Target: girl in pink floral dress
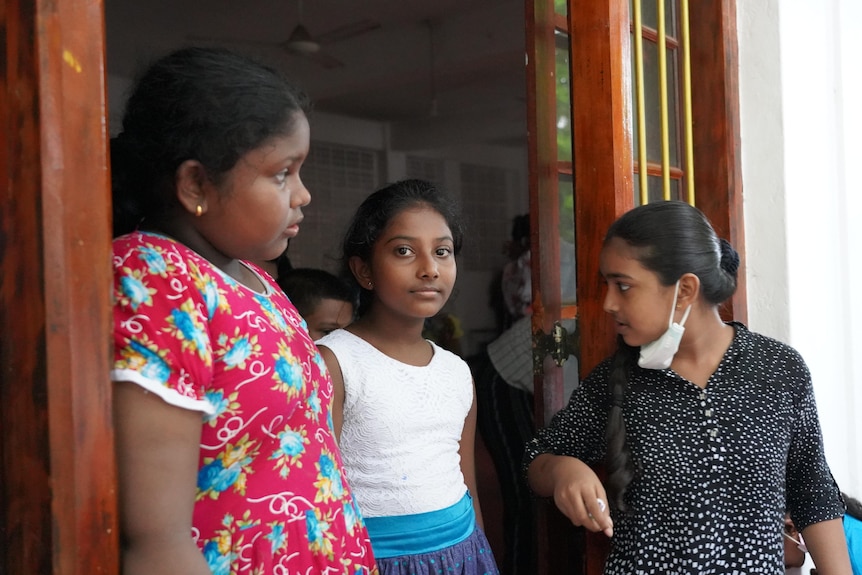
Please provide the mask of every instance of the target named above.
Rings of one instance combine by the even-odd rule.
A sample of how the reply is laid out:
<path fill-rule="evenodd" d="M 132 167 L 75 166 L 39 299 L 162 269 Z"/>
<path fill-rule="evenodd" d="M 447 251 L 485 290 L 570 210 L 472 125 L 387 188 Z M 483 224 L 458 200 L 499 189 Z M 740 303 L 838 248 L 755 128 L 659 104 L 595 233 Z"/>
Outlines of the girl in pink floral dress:
<path fill-rule="evenodd" d="M 276 258 L 295 234 L 310 196 L 298 176 L 309 148 L 305 96 L 269 69 L 227 51 L 189 48 L 174 53 L 155 63 L 140 80 L 128 103 L 121 134 L 112 144 L 115 213 L 114 268 L 114 388 L 124 574 L 377 574 L 366 530 L 344 475 L 330 416 L 332 382 L 301 317 L 272 279 L 252 262 Z"/>

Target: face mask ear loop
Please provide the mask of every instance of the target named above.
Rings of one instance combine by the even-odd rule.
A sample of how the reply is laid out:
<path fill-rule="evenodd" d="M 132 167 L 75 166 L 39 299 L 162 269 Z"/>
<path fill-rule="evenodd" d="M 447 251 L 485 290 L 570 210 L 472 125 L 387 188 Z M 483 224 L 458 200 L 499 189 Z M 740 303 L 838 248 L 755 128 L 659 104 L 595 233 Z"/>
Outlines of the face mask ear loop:
<path fill-rule="evenodd" d="M 686 309 L 679 323 L 679 327 L 683 327 L 688 317 L 692 307 L 690 304 Z"/>
<path fill-rule="evenodd" d="M 673 323 L 674 315 L 674 310 L 676 309 L 676 305 L 678 296 L 679 280 L 675 283 L 675 290 L 669 319 L 668 328 L 672 327 Z"/>
<path fill-rule="evenodd" d="M 784 536 L 795 544 L 796 544 L 797 548 L 804 553 L 808 553 L 807 547 L 804 541 L 800 535 L 799 540 L 796 539 L 787 533 L 783 532 Z"/>

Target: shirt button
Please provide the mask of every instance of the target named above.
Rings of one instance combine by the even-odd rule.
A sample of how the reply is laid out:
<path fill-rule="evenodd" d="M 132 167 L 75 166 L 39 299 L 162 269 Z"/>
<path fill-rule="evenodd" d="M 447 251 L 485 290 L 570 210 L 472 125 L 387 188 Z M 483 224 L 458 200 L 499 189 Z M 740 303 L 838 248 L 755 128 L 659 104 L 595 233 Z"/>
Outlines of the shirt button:
<path fill-rule="evenodd" d="M 710 437 L 714 438 L 717 437 L 718 433 L 718 430 L 716 429 L 710 429 L 709 432 Z"/>
<path fill-rule="evenodd" d="M 706 417 L 712 417 L 713 413 L 713 411 L 710 407 L 709 409 L 706 409 L 705 412 L 704 411 Z"/>
<path fill-rule="evenodd" d="M 706 398 L 707 396 L 705 391 L 702 391 L 700 394 L 699 399 L 702 400 L 706 400 Z"/>

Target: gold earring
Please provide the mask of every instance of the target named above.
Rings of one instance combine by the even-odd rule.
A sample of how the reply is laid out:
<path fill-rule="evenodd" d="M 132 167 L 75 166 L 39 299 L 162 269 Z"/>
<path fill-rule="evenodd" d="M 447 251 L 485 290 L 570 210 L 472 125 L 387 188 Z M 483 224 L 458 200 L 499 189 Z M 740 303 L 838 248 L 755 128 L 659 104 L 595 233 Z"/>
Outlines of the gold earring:
<path fill-rule="evenodd" d="M 198 218 L 199 217 L 202 215 L 203 211 L 202 207 L 199 203 L 196 207 L 195 214 Z"/>
<path fill-rule="evenodd" d="M 373 288 L 373 282 L 369 280 L 368 283 L 368 285 L 369 289 Z"/>

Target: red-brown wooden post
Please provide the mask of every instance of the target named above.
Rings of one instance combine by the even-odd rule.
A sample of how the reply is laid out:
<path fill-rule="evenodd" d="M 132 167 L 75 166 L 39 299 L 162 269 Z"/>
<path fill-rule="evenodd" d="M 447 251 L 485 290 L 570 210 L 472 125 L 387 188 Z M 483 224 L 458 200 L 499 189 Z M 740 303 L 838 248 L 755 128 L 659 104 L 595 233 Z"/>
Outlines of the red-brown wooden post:
<path fill-rule="evenodd" d="M 0 174 L 3 182 L 0 218 L 0 427 L 2 522 L 0 573 L 11 575 L 115 575 L 119 569 L 110 384 L 109 380 L 111 318 L 110 295 L 110 203 L 107 158 L 104 19 L 102 3 L 83 0 L 5 0 L 0 7 L 0 35 L 3 39 L 0 79 L 0 123 L 4 137 Z"/>
<path fill-rule="evenodd" d="M 719 236 L 729 240 L 741 255 L 745 250 L 745 240 L 742 201 L 741 147 L 739 106 L 738 53 L 735 0 L 703 0 L 692 4 L 692 16 L 690 22 L 691 45 L 692 93 L 696 205 L 709 217 Z M 736 293 L 722 315 L 726 318 L 747 322 L 747 302 L 744 259 L 738 273 L 738 285 Z"/>
<path fill-rule="evenodd" d="M 572 103 L 573 113 L 575 216 L 576 244 L 579 250 L 577 260 L 577 289 L 579 325 L 581 336 L 581 358 L 580 369 L 582 378 L 614 349 L 614 332 L 611 322 L 603 309 L 603 290 L 599 274 L 599 258 L 603 236 L 611 222 L 634 205 L 632 143 L 630 40 L 628 0 L 571 0 L 570 5 Z M 602 573 L 609 545 L 604 534 L 586 533 L 585 574 L 592 575 Z"/>
<path fill-rule="evenodd" d="M 527 70 L 528 159 L 531 191 L 530 200 L 531 256 L 533 260 L 532 287 L 533 307 L 532 332 L 551 333 L 554 321 L 560 319 L 561 302 L 560 291 L 559 206 L 557 176 L 555 45 L 554 9 L 552 0 L 525 0 Z M 577 573 L 572 566 L 579 554 L 572 546 L 574 529 L 548 500 L 539 500 L 536 509 L 536 563 L 537 575 L 547 575 L 553 573 Z M 560 369 L 551 368 L 552 360 L 544 358 L 545 373 L 535 378 L 534 411 L 536 426 L 544 425 L 548 408 L 546 397 L 555 394 L 551 388 L 562 389 L 562 374 Z"/>

